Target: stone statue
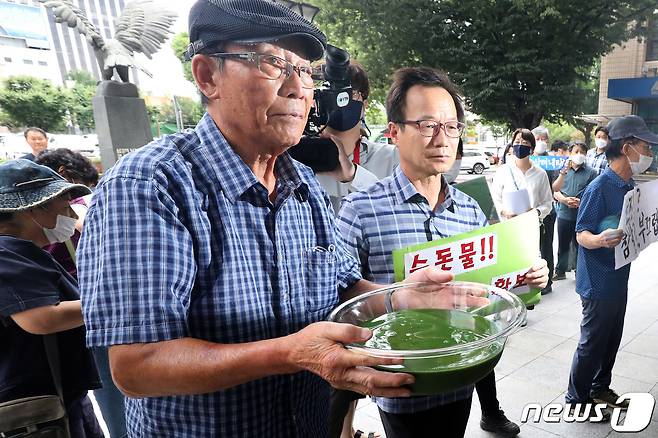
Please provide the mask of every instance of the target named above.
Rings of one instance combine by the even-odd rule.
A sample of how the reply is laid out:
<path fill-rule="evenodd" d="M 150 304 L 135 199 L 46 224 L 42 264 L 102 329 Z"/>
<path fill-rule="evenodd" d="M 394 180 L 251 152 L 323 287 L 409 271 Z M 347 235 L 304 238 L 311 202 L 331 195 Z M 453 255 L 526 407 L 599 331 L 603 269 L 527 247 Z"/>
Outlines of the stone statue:
<path fill-rule="evenodd" d="M 69 27 L 74 28 L 84 35 L 89 43 L 93 48 L 104 80 L 111 80 L 115 71 L 123 82 L 129 82 L 129 68 L 134 67 L 138 68 L 151 77 L 151 74 L 138 64 L 133 56 L 135 52 L 141 52 L 150 59 L 154 53 L 158 51 L 168 36 L 172 32 L 171 28 L 177 17 L 175 13 L 164 10 L 152 0 L 137 0 L 127 4 L 116 26 L 116 31 L 114 38 L 104 39 L 97 28 L 90 21 L 84 13 L 70 0 L 39 0 L 47 8 L 52 8 L 57 23 L 66 23 Z"/>

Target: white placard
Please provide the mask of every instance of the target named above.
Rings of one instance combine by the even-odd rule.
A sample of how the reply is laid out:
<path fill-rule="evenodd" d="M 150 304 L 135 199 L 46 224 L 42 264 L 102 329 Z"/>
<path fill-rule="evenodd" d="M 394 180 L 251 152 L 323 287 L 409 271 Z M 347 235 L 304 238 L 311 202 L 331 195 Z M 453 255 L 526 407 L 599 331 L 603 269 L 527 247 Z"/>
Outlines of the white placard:
<path fill-rule="evenodd" d="M 517 215 L 530 211 L 530 199 L 528 191 L 524 188 L 519 190 L 503 192 L 503 205 L 505 210 L 514 214 Z"/>
<path fill-rule="evenodd" d="M 625 195 L 619 227 L 624 230 L 625 236 L 621 243 L 615 247 L 615 269 L 619 269 L 635 260 L 640 252 L 652 243 L 658 241 L 658 180 L 638 185 Z"/>

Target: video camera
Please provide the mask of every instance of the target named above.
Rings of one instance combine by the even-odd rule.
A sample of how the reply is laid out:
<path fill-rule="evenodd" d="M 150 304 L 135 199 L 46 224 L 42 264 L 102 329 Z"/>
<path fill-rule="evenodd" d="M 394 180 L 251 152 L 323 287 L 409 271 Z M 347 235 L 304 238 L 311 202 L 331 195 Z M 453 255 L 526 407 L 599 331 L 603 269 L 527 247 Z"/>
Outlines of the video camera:
<path fill-rule="evenodd" d="M 330 114 L 337 109 L 347 106 L 352 98 L 352 90 L 350 76 L 348 71 L 350 55 L 347 51 L 328 44 L 325 53 L 325 62 L 314 74 L 314 80 L 322 83 L 314 91 L 314 105 L 310 112 L 304 134 L 299 143 L 291 148 L 289 152 L 292 157 L 310 167 L 316 172 L 325 172 L 335 170 L 339 165 L 337 145 L 330 139 L 319 137 L 321 127 L 327 124 Z"/>
<path fill-rule="evenodd" d="M 325 54 L 325 62 L 318 71 L 314 74 L 314 80 L 322 82 L 320 86 L 314 90 L 314 98 L 315 104 L 310 113 L 304 134 L 311 135 L 319 130 L 320 126 L 326 125 L 330 113 L 337 109 L 348 105 L 352 97 L 352 93 L 351 82 L 348 71 L 350 55 L 347 51 L 328 44 Z"/>

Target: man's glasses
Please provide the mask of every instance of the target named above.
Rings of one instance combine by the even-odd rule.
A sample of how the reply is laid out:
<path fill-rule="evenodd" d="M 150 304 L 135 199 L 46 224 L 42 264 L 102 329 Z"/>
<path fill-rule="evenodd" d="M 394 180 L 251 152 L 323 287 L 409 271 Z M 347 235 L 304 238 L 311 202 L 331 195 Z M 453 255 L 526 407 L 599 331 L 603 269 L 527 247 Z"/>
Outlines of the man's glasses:
<path fill-rule="evenodd" d="M 443 123 L 430 120 L 419 120 L 415 121 L 398 121 L 393 123 L 408 125 L 416 125 L 421 135 L 425 137 L 433 137 L 438 135 L 442 127 L 447 137 L 455 138 L 460 137 L 464 130 L 466 124 L 456 121 L 450 121 Z"/>
<path fill-rule="evenodd" d="M 278 80 L 284 73 L 287 80 L 295 71 L 299 75 L 303 88 L 314 88 L 313 72 L 313 68 L 308 65 L 295 66 L 283 58 L 269 54 L 261 54 L 253 52 L 247 52 L 245 53 L 216 53 L 206 54 L 210 57 L 228 59 L 235 59 L 256 64 L 259 70 L 267 79 Z"/>

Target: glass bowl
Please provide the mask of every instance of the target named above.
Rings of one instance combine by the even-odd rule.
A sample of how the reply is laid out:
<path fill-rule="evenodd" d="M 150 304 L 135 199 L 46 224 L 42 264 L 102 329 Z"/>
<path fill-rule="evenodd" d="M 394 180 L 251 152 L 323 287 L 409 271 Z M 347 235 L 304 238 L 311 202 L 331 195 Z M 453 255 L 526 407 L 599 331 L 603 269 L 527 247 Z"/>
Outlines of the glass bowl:
<path fill-rule="evenodd" d="M 410 373 L 415 376 L 415 383 L 411 385 L 413 395 L 428 395 L 449 392 L 476 382 L 484 377 L 494 368 L 501 356 L 507 337 L 520 327 L 526 317 L 526 307 L 517 296 L 505 290 L 484 284 L 465 282 L 451 282 L 442 284 L 419 283 L 399 284 L 366 293 L 347 301 L 332 311 L 329 321 L 352 324 L 373 329 L 373 337 L 363 344 L 350 344 L 345 346 L 356 352 L 376 357 L 405 359 L 403 365 L 383 365 L 376 368 L 386 371 Z"/>

